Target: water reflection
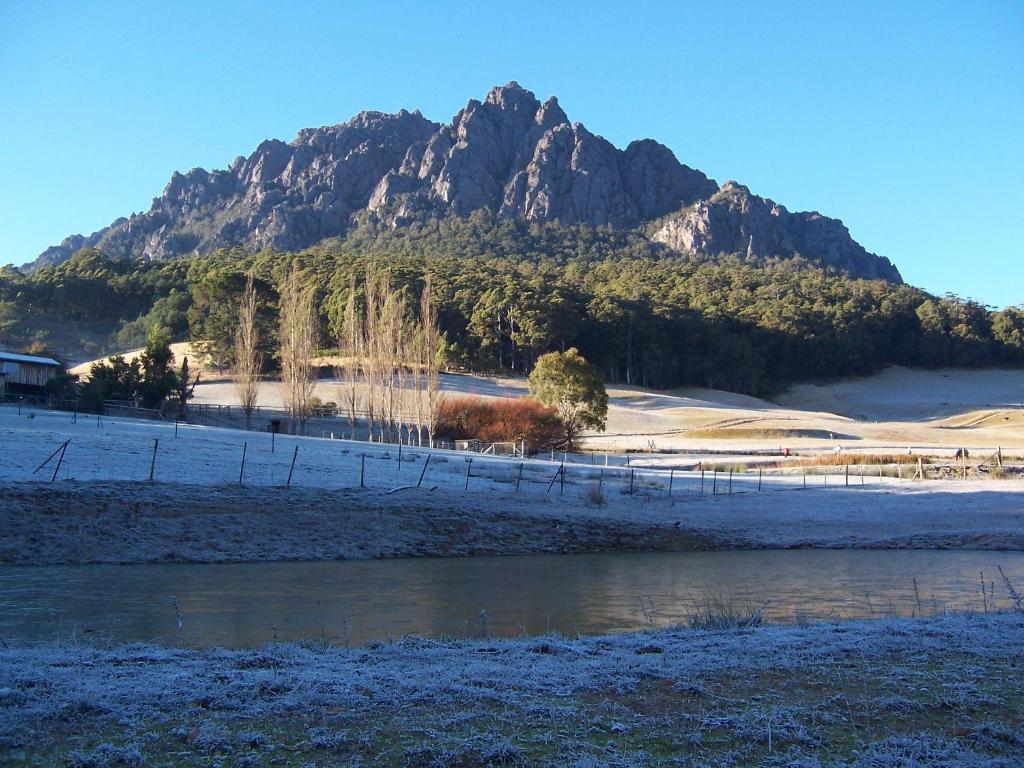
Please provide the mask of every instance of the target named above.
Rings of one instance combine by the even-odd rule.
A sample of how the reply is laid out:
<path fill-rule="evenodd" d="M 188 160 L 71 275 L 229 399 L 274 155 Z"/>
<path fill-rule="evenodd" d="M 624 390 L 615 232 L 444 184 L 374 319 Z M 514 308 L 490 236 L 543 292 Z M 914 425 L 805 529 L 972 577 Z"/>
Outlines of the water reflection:
<path fill-rule="evenodd" d="M 30 640 L 83 637 L 193 645 L 255 646 L 271 640 L 313 639 L 355 645 L 405 634 L 470 636 L 532 634 L 555 630 L 570 635 L 637 629 L 679 621 L 709 600 L 756 606 L 768 603 L 764 616 L 773 622 L 832 617 L 850 618 L 984 609 L 979 579 L 993 584 L 996 603 L 1005 607 L 1009 602 L 996 565 L 1020 588 L 1024 583 L 1024 553 L 937 551 L 779 551 L 584 555 L 262 564 L 29 567 L 0 568 L 0 638 Z M 181 624 L 180 632 L 172 597 L 178 601 Z"/>

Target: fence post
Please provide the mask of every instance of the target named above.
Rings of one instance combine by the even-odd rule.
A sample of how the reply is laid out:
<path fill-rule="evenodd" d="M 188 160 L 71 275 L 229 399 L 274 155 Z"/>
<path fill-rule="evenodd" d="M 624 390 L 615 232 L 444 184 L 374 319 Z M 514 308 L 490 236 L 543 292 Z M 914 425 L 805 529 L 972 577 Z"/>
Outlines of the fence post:
<path fill-rule="evenodd" d="M 417 484 L 417 488 L 421 487 L 422 482 L 424 478 L 427 468 L 429 465 L 431 457 L 431 454 L 428 453 L 423 467 L 420 474 Z"/>
<path fill-rule="evenodd" d="M 239 485 L 243 485 L 243 476 L 247 450 L 247 442 L 244 442 L 239 475 Z"/>
<path fill-rule="evenodd" d="M 364 480 L 365 476 L 365 453 L 361 453 L 360 456 L 361 460 L 360 471 L 360 488 L 365 488 Z"/>
<path fill-rule="evenodd" d="M 60 451 L 57 464 L 54 471 L 51 481 L 55 480 L 57 476 L 67 449 L 70 439 L 64 443 L 64 444 Z"/>
<path fill-rule="evenodd" d="M 154 438 L 154 443 L 148 480 L 152 482 L 154 478 L 155 464 L 159 441 L 158 438 Z"/>
<path fill-rule="evenodd" d="M 669 497 L 671 497 L 673 492 L 674 478 L 674 469 L 670 469 L 670 480 L 668 492 Z"/>
<path fill-rule="evenodd" d="M 175 428 L 174 435 L 176 439 L 178 435 L 178 433 L 179 420 L 175 419 Z"/>
<path fill-rule="evenodd" d="M 761 492 L 762 488 L 762 469 L 760 466 L 758 469 L 758 492 Z"/>
<path fill-rule="evenodd" d="M 549 482 L 549 484 L 545 492 L 546 494 L 549 493 L 555 481 L 560 475 L 562 469 L 561 465 L 556 471 Z"/>
<path fill-rule="evenodd" d="M 733 468 L 730 466 L 729 472 L 728 487 L 728 492 L 730 496 L 732 493 Z"/>
<path fill-rule="evenodd" d="M 713 470 L 713 495 L 717 495 L 717 466 Z"/>
<path fill-rule="evenodd" d="M 519 466 L 517 479 L 516 484 L 516 493 L 520 492 L 520 488 L 524 467 L 524 462 L 520 462 Z"/>
<path fill-rule="evenodd" d="M 272 454 L 274 454 L 275 450 L 276 437 L 276 433 L 275 431 L 271 431 L 272 439 Z"/>
<path fill-rule="evenodd" d="M 599 472 L 598 491 L 600 493 L 602 489 L 603 483 L 604 472 L 604 468 L 602 467 Z"/>
<path fill-rule="evenodd" d="M 470 480 L 473 458 L 469 456 L 467 463 L 467 472 L 465 482 L 465 486 L 464 490 L 468 490 L 469 480 Z"/>
<path fill-rule="evenodd" d="M 54 451 L 33 471 L 33 475 L 37 473 L 50 461 L 65 449 L 67 445 L 70 441 L 70 438 L 62 444 Z"/>
<path fill-rule="evenodd" d="M 560 495 L 564 494 L 565 472 L 565 463 L 563 457 L 563 461 L 560 468 Z"/>
<path fill-rule="evenodd" d="M 399 471 L 401 469 L 403 445 L 401 441 L 401 434 L 399 434 L 398 455 L 398 462 L 397 467 Z"/>
<path fill-rule="evenodd" d="M 632 496 L 634 492 L 634 469 L 630 467 L 630 483 L 629 494 Z"/>
<path fill-rule="evenodd" d="M 804 467 L 803 472 L 803 488 L 806 489 L 807 485 L 807 471 L 806 467 Z"/>
<path fill-rule="evenodd" d="M 293 454 L 286 484 L 286 486 L 290 487 L 290 485 L 297 456 L 298 449 L 299 445 L 296 445 Z"/>
<path fill-rule="evenodd" d="M 849 468 L 848 464 L 846 465 L 845 466 L 845 484 L 848 488 L 849 484 Z"/>

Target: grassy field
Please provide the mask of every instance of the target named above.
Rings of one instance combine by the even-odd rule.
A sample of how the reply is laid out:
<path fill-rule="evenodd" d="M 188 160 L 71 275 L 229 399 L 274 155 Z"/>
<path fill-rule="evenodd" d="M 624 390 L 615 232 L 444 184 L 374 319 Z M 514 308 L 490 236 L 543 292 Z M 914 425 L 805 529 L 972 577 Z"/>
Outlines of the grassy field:
<path fill-rule="evenodd" d="M 225 766 L 381 765 L 386 766 L 905 766 L 1012 766 L 1024 759 L 1024 613 L 1001 613 L 919 619 L 702 630 L 685 628 L 579 639 L 551 636 L 506 640 L 429 640 L 413 638 L 351 650 L 313 645 L 272 645 L 252 651 L 194 651 L 143 646 L 104 648 L 45 645 L 0 648 L 0 752 L 10 766 L 218 765 Z"/>

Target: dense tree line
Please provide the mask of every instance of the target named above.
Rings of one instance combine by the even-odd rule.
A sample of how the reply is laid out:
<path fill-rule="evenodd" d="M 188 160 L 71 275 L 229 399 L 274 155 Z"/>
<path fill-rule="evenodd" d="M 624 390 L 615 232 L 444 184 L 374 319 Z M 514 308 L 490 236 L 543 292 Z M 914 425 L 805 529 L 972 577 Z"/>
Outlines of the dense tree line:
<path fill-rule="evenodd" d="M 429 276 L 450 361 L 467 369 L 528 372 L 542 353 L 576 347 L 609 380 L 659 387 L 698 385 L 756 394 L 771 393 L 797 380 L 869 373 L 889 364 L 932 367 L 1024 364 L 1024 309 L 1011 308 L 998 312 L 954 296 L 935 297 L 913 287 L 851 278 L 792 259 L 762 266 L 728 254 L 705 260 L 682 257 L 634 233 L 497 220 L 479 213 L 468 218 L 432 221 L 396 229 L 381 229 L 367 219 L 345 236 L 297 254 L 222 250 L 185 260 L 156 263 L 113 262 L 88 248 L 64 264 L 24 276 L 8 268 L 0 273 L 0 345 L 49 347 L 76 356 L 140 346 L 154 327 L 166 328 L 175 340 L 190 337 L 207 341 L 211 356 L 229 366 L 235 344 L 237 302 L 251 276 L 258 298 L 259 336 L 268 365 L 275 365 L 278 287 L 292 268 L 313 292 L 323 345 L 340 346 L 350 300 L 364 304 L 363 279 L 368 270 L 387 269 L 390 290 L 409 308 L 416 308 L 424 282 Z"/>

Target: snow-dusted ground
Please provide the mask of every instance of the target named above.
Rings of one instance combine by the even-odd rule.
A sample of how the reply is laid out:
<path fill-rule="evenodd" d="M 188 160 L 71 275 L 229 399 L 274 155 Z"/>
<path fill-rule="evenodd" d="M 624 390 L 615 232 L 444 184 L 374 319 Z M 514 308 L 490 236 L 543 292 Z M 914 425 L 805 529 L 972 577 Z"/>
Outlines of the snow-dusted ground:
<path fill-rule="evenodd" d="M 711 631 L 678 629 L 576 639 L 548 636 L 508 640 L 429 640 L 407 637 L 396 643 L 349 650 L 312 645 L 272 645 L 252 651 L 193 651 L 142 645 L 112 648 L 44 644 L 0 647 L 0 760 L 6 765 L 432 765 L 655 766 L 854 766 L 861 768 L 944 766 L 1008 767 L 1024 763 L 1024 679 L 1019 672 L 1024 646 L 1024 613 L 982 615 Z"/>
<path fill-rule="evenodd" d="M 1000 409 L 1024 409 L 1024 371 L 1011 369 L 951 369 L 921 370 L 892 366 L 873 376 L 845 380 L 824 385 L 806 384 L 796 385 L 779 398 L 779 402 L 788 407 L 819 410 L 854 417 L 862 417 L 874 420 L 926 420 L 983 408 Z"/>
<path fill-rule="evenodd" d="M 453 491 L 467 491 L 467 473 L 471 490 L 513 490 L 518 480 L 521 493 L 555 493 L 579 496 L 599 481 L 609 489 L 627 489 L 632 473 L 635 492 L 667 491 L 671 480 L 673 494 L 700 495 L 701 473 L 645 468 L 653 460 L 642 456 L 632 469 L 616 456 L 606 469 L 600 456 L 569 456 L 563 485 L 561 475 L 549 492 L 548 488 L 564 459 L 561 453 L 526 460 L 404 446 L 399 467 L 399 446 L 309 437 L 303 437 L 162 422 L 24 409 L 20 416 L 14 406 L 0 406 L 0 434 L 5 448 L 0 455 L 0 480 L 52 479 L 58 459 L 35 471 L 48 456 L 70 439 L 55 480 L 143 481 L 152 480 L 200 485 L 231 484 L 308 487 L 331 489 L 359 487 L 361 475 L 365 487 L 393 489 L 407 484 Z M 762 488 L 782 489 L 802 487 L 802 475 L 764 475 Z M 704 493 L 728 491 L 727 473 L 704 473 Z M 757 485 L 757 474 L 735 474 L 732 480 L 732 492 L 752 491 Z M 895 485 L 896 479 L 871 477 L 865 483 Z M 675 465 L 688 467 L 694 462 L 683 456 Z M 429 466 L 419 482 L 429 455 Z M 861 482 L 854 469 L 854 482 Z"/>
<path fill-rule="evenodd" d="M 779 398 L 779 403 L 714 390 L 691 388 L 663 392 L 621 385 L 609 385 L 609 408 L 606 432 L 586 436 L 587 448 L 603 451 L 647 450 L 696 451 L 777 451 L 783 447 L 806 453 L 827 452 L 840 445 L 846 452 L 904 452 L 908 447 L 929 455 L 951 456 L 957 448 L 968 446 L 977 459 L 994 452 L 997 446 L 1014 455 L 1024 455 L 1024 375 L 1017 371 L 923 371 L 892 368 L 877 376 L 822 386 L 801 384 Z M 525 379 L 446 374 L 441 377 L 442 390 L 449 396 L 520 397 L 527 393 Z M 195 392 L 197 404 L 236 405 L 239 399 L 231 381 L 201 381 Z M 263 407 L 279 409 L 283 406 L 279 382 L 265 381 L 258 398 Z M 324 402 L 342 400 L 336 381 L 324 379 L 317 383 L 316 394 Z"/>
<path fill-rule="evenodd" d="M 566 464 L 564 486 L 557 461 L 514 459 L 404 448 L 400 468 L 396 446 L 283 436 L 181 425 L 176 438 L 174 424 L 94 417 L 44 411 L 20 414 L 11 406 L 0 408 L 0 516 L 3 520 L 0 551 L 7 562 L 147 562 L 163 560 L 257 560 L 517 552 L 794 546 L 957 547 L 1024 549 L 1024 481 L 913 481 L 857 474 L 808 475 L 794 474 L 721 473 L 642 469 L 577 462 Z M 33 474 L 45 458 L 70 439 L 53 482 L 59 455 Z"/>
<path fill-rule="evenodd" d="M 999 447 L 1024 455 L 1024 374 L 1018 370 L 988 369 L 949 369 L 927 370 L 890 367 L 875 375 L 822 384 L 798 384 L 776 398 L 776 402 L 715 390 L 690 387 L 665 392 L 618 384 L 609 385 L 608 427 L 605 433 L 588 436 L 587 446 L 596 450 L 646 450 L 653 441 L 657 449 L 677 451 L 716 450 L 736 451 L 788 448 L 805 452 L 831 451 L 838 445 L 851 452 L 903 451 L 908 447 L 933 455 L 951 455 L 959 447 L 990 453 Z M 518 397 L 527 393 L 524 378 L 445 374 L 441 376 L 442 390 L 451 395 L 477 395 L 485 397 Z M 232 383 L 216 371 L 205 371 L 195 393 L 197 404 L 234 405 L 239 401 Z M 263 407 L 278 409 L 283 405 L 279 383 L 268 379 L 262 386 L 258 400 Z M 328 378 L 318 382 L 315 393 L 322 401 L 342 401 L 336 382 Z M 198 359 L 190 344 L 172 345 L 178 358 L 188 354 L 194 369 Z M 86 375 L 89 362 L 73 370 Z"/>

